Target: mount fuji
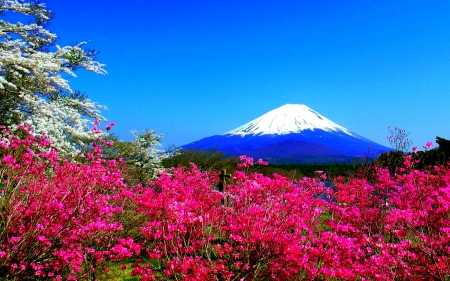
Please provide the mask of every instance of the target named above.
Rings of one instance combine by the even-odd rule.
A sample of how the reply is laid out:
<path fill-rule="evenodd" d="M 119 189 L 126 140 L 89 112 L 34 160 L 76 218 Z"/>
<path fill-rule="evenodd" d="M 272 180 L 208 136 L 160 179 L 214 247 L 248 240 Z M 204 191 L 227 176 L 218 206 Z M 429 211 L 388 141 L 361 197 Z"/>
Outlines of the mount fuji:
<path fill-rule="evenodd" d="M 352 161 L 359 157 L 375 157 L 391 149 L 364 138 L 335 123 L 306 106 L 298 104 L 286 104 L 267 113 L 239 127 L 224 134 L 204 138 L 181 147 L 183 149 L 217 150 L 231 156 L 237 156 L 244 155 L 256 158 L 262 158 L 272 164 L 318 163 L 343 163 Z"/>

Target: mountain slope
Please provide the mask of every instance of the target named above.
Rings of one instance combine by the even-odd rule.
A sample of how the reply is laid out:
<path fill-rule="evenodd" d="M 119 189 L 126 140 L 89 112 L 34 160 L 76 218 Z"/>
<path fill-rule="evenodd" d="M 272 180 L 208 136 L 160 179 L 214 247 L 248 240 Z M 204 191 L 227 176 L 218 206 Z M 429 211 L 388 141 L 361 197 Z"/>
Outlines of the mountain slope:
<path fill-rule="evenodd" d="M 342 133 L 352 135 L 353 133 L 316 112 L 305 105 L 293 104 L 287 104 L 262 115 L 262 116 L 235 129 L 226 133 L 232 135 L 264 135 L 269 134 L 280 135 L 292 133 L 299 133 L 304 130 L 311 130 L 320 129 L 329 132 Z"/>
<path fill-rule="evenodd" d="M 357 157 L 374 157 L 390 149 L 362 137 L 335 123 L 304 105 L 287 104 L 271 111 L 237 128 L 222 135 L 211 136 L 183 146 L 184 149 L 216 149 L 232 156 L 246 155 L 251 157 L 269 159 L 273 163 L 302 163 L 347 162 Z"/>

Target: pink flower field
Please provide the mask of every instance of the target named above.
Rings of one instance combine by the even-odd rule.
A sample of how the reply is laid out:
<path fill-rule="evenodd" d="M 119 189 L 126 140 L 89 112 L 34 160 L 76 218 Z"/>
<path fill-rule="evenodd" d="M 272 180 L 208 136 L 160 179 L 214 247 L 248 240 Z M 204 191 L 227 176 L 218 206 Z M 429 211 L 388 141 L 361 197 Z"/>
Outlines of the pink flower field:
<path fill-rule="evenodd" d="M 49 147 L 51 141 L 46 135 L 34 136 L 32 126 L 22 125 L 13 132 L 3 128 L 0 144 L 0 280 L 105 280 L 115 278 L 107 269 L 115 266 L 129 275 L 130 280 L 450 280 L 450 171 L 448 165 L 439 165 L 420 170 L 415 168 L 417 163 L 407 156 L 395 173 L 375 166 L 370 177 L 358 176 L 332 179 L 335 188 L 326 187 L 322 181 L 328 176 L 320 172 L 319 177 L 294 180 L 275 174 L 269 177 L 252 171 L 253 159 L 243 156 L 238 168 L 227 181 L 224 193 L 216 190 L 219 180 L 219 171 L 202 171 L 193 164 L 189 168 L 177 167 L 169 168 L 148 184 L 132 186 L 123 174 L 124 165 L 121 159 L 104 159 L 101 148 L 114 145 L 99 136 L 89 152 L 79 156 L 84 160 L 75 162 L 60 158 L 56 150 Z M 267 165 L 262 159 L 254 164 Z"/>

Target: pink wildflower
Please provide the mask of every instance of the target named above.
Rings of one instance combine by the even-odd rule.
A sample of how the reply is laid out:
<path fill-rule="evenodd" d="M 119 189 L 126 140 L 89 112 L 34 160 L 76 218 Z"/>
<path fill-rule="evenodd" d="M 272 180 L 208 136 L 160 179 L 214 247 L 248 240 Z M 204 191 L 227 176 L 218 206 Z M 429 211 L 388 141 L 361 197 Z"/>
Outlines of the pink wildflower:
<path fill-rule="evenodd" d="M 423 147 L 426 149 L 428 149 L 432 147 L 433 145 L 431 141 L 428 141 Z"/>

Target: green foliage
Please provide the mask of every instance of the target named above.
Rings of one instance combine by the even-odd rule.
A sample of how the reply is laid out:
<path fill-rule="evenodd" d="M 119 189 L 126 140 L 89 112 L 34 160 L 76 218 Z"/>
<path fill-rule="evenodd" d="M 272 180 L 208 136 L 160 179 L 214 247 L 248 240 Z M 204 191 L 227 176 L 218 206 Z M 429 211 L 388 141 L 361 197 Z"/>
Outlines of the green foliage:
<path fill-rule="evenodd" d="M 382 154 L 371 163 L 372 167 L 373 166 L 390 169 L 389 170 L 392 175 L 394 173 L 396 168 L 402 166 L 404 161 L 405 154 L 401 151 L 397 150 L 397 151 L 386 152 Z"/>
<path fill-rule="evenodd" d="M 271 176 L 275 174 L 277 174 L 285 177 L 291 179 L 299 179 L 305 176 L 303 172 L 305 171 L 301 168 L 308 165 L 300 165 L 302 164 L 294 165 L 273 164 L 275 165 L 270 164 L 267 166 L 260 166 L 257 172 L 261 173 L 267 176 Z"/>
<path fill-rule="evenodd" d="M 263 174 L 267 176 L 271 176 L 275 173 L 286 177 L 292 179 L 300 179 L 304 177 L 308 177 L 313 178 L 318 176 L 317 171 L 322 171 L 326 174 L 328 178 L 334 178 L 338 176 L 349 177 L 361 168 L 364 163 L 362 162 L 355 162 L 348 164 L 340 164 L 336 163 L 330 164 L 270 164 L 270 162 L 268 166 L 259 166 L 257 172 Z"/>
<path fill-rule="evenodd" d="M 238 162 L 239 162 L 237 158 L 233 157 L 229 157 L 225 156 L 225 153 L 214 150 L 207 150 L 191 149 L 185 150 L 181 149 L 175 156 L 165 159 L 163 162 L 164 167 L 168 168 L 171 167 L 175 167 L 179 166 L 190 167 L 190 163 L 194 163 L 201 171 L 214 170 L 220 170 L 225 169 L 229 172 L 234 171 Z"/>
<path fill-rule="evenodd" d="M 448 162 L 450 158 L 450 141 L 444 138 L 437 136 L 436 139 L 436 143 L 440 146 L 436 148 L 423 151 L 419 151 L 412 154 L 414 159 L 415 160 L 419 160 L 419 162 L 416 166 L 416 169 L 422 170 L 431 168 L 431 166 L 444 164 Z"/>
<path fill-rule="evenodd" d="M 436 138 L 436 142 L 439 146 L 439 148 L 438 149 L 445 154 L 445 155 L 450 156 L 450 140 L 448 140 L 444 138 L 437 136 Z"/>
<path fill-rule="evenodd" d="M 149 181 L 156 178 L 157 176 L 163 169 L 162 161 L 167 158 L 173 156 L 177 153 L 176 151 L 169 153 L 157 149 L 161 142 L 161 135 L 157 135 L 155 131 L 146 129 L 142 133 L 132 132 L 135 138 L 133 141 L 129 141 L 119 140 L 115 135 L 106 136 L 107 141 L 113 142 L 113 146 L 107 146 L 103 148 L 103 154 L 106 159 L 113 159 L 123 161 L 126 167 L 124 171 L 125 179 L 129 184 L 136 185 L 138 184 L 147 185 Z"/>
<path fill-rule="evenodd" d="M 327 174 L 328 178 L 333 178 L 339 176 L 349 177 L 353 174 L 361 169 L 364 165 L 368 165 L 364 159 L 362 160 L 357 160 L 351 163 L 342 164 L 338 163 L 328 164 L 273 164 L 269 162 L 269 166 L 256 165 L 252 171 L 268 176 L 275 174 L 281 175 L 291 179 L 300 179 L 304 177 L 316 177 L 317 175 L 316 171 L 320 170 Z M 239 160 L 234 157 L 226 157 L 224 153 L 216 150 L 208 151 L 196 149 L 198 150 L 180 150 L 177 155 L 163 160 L 163 164 L 165 168 L 181 166 L 190 167 L 190 163 L 194 163 L 201 171 L 213 170 L 218 171 L 225 169 L 231 173 L 234 171 Z"/>
<path fill-rule="evenodd" d="M 442 151 L 438 149 L 430 149 L 432 150 L 424 151 L 420 151 L 416 153 L 413 154 L 415 160 L 420 160 L 420 162 L 417 166 L 416 169 L 422 170 L 434 165 L 444 164 L 448 161 L 449 157 L 449 155 L 447 155 Z"/>
<path fill-rule="evenodd" d="M 388 152 L 382 154 L 368 165 L 359 170 L 357 174 L 359 177 L 370 178 L 376 174 L 376 168 L 384 168 L 388 169 L 391 175 L 395 174 L 399 168 L 404 168 L 405 164 L 404 165 L 405 160 L 408 155 L 412 156 L 412 161 L 414 161 L 414 169 L 424 171 L 436 165 L 443 165 L 449 160 L 450 156 L 450 141 L 440 137 L 436 137 L 436 142 L 439 144 L 439 148 L 429 149 L 424 145 L 425 151 L 416 151 L 415 147 L 413 152 L 407 153 L 399 150 Z"/>

